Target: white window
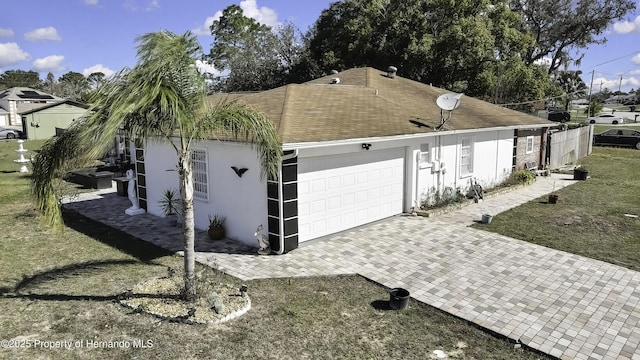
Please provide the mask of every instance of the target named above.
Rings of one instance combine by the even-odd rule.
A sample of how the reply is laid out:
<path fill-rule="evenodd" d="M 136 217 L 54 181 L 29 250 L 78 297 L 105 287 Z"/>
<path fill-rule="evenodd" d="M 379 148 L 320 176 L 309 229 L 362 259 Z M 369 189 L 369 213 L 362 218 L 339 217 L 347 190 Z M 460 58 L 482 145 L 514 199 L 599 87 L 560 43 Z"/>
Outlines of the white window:
<path fill-rule="evenodd" d="M 534 136 L 527 136 L 526 141 L 526 154 L 528 154 L 533 153 L 534 149 Z"/>
<path fill-rule="evenodd" d="M 192 152 L 193 179 L 194 181 L 194 198 L 202 200 L 208 200 L 208 187 L 207 154 L 206 150 L 198 149 L 193 149 Z"/>
<path fill-rule="evenodd" d="M 462 139 L 461 145 L 460 160 L 460 176 L 467 176 L 473 174 L 473 144 L 471 139 Z"/>
<path fill-rule="evenodd" d="M 431 165 L 430 148 L 429 144 L 421 144 L 420 147 L 420 168 L 424 168 L 429 166 Z"/>

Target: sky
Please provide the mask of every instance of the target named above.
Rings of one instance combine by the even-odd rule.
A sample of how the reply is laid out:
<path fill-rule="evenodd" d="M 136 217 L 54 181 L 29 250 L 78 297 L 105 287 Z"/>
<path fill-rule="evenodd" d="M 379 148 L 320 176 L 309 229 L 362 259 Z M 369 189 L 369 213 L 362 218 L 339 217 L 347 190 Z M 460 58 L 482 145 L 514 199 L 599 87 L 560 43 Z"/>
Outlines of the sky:
<path fill-rule="evenodd" d="M 40 73 L 41 79 L 46 79 L 47 73 L 52 72 L 57 78 L 69 71 L 79 72 L 87 76 L 94 72 L 102 72 L 108 76 L 125 67 L 134 67 L 136 60 L 135 38 L 146 33 L 165 30 L 180 34 L 189 31 L 196 33 L 205 53 L 210 50 L 213 39 L 207 27 L 220 15 L 223 9 L 232 4 L 240 5 L 245 15 L 271 26 L 276 26 L 285 21 L 292 21 L 301 32 L 306 32 L 319 16 L 334 0 L 167 0 L 31 0 L 27 1 L 3 1 L 0 17 L 0 72 L 11 70 L 32 70 Z M 593 91 L 597 92 L 603 89 L 627 91 L 640 88 L 640 0 L 636 0 L 638 10 L 623 21 L 613 24 L 603 35 L 608 41 L 603 45 L 593 45 L 588 49 L 579 67 L 572 66 L 571 70 L 581 70 L 583 79 L 587 85 L 593 84 Z M 214 68 L 208 68 L 208 72 L 215 72 Z"/>

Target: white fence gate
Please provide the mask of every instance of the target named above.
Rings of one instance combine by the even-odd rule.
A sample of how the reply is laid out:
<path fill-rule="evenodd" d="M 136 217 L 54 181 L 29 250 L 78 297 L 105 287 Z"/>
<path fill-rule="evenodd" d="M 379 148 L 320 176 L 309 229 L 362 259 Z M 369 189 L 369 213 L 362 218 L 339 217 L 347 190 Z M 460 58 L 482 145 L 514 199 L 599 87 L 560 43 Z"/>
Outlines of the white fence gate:
<path fill-rule="evenodd" d="M 558 131 L 550 133 L 548 142 L 549 146 L 548 152 L 549 154 L 549 168 L 552 170 L 560 168 L 567 165 L 575 164 L 580 159 L 592 153 L 592 147 L 593 125 L 590 125 L 564 131 Z"/>

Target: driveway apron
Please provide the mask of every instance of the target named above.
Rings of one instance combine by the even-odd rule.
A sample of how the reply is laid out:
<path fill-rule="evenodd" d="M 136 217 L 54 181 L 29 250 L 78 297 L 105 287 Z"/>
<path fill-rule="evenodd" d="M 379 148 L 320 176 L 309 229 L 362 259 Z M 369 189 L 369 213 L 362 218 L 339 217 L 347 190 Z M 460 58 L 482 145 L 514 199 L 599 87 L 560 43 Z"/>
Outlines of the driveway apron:
<path fill-rule="evenodd" d="M 228 241 L 210 242 L 204 230 L 196 233 L 196 259 L 242 279 L 347 274 L 359 274 L 390 288 L 405 287 L 414 299 L 428 304 L 535 349 L 562 359 L 639 359 L 640 331 L 640 273 L 625 268 L 468 227 L 483 214 L 494 215 L 573 183 L 567 175 L 554 175 L 548 178 L 540 178 L 533 184 L 433 218 L 401 215 L 318 240 L 304 243 L 296 250 L 281 256 L 257 256 L 256 249 Z M 176 252 L 180 251 L 182 246 L 179 228 L 171 228 L 158 218 L 147 214 L 131 217 L 124 214 L 124 209 L 129 206 L 127 198 L 118 196 L 110 190 L 82 196 L 65 205 L 89 217 Z"/>

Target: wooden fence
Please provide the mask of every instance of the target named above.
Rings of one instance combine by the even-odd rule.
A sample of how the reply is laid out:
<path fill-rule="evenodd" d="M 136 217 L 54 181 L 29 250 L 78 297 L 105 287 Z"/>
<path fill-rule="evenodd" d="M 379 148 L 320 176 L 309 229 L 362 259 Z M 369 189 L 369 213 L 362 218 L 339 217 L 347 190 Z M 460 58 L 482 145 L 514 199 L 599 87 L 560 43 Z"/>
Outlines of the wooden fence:
<path fill-rule="evenodd" d="M 576 164 L 578 160 L 592 153 L 592 146 L 593 126 L 590 125 L 564 131 L 555 131 L 549 133 L 548 146 L 548 158 L 549 168 L 552 170 L 566 166 Z"/>

